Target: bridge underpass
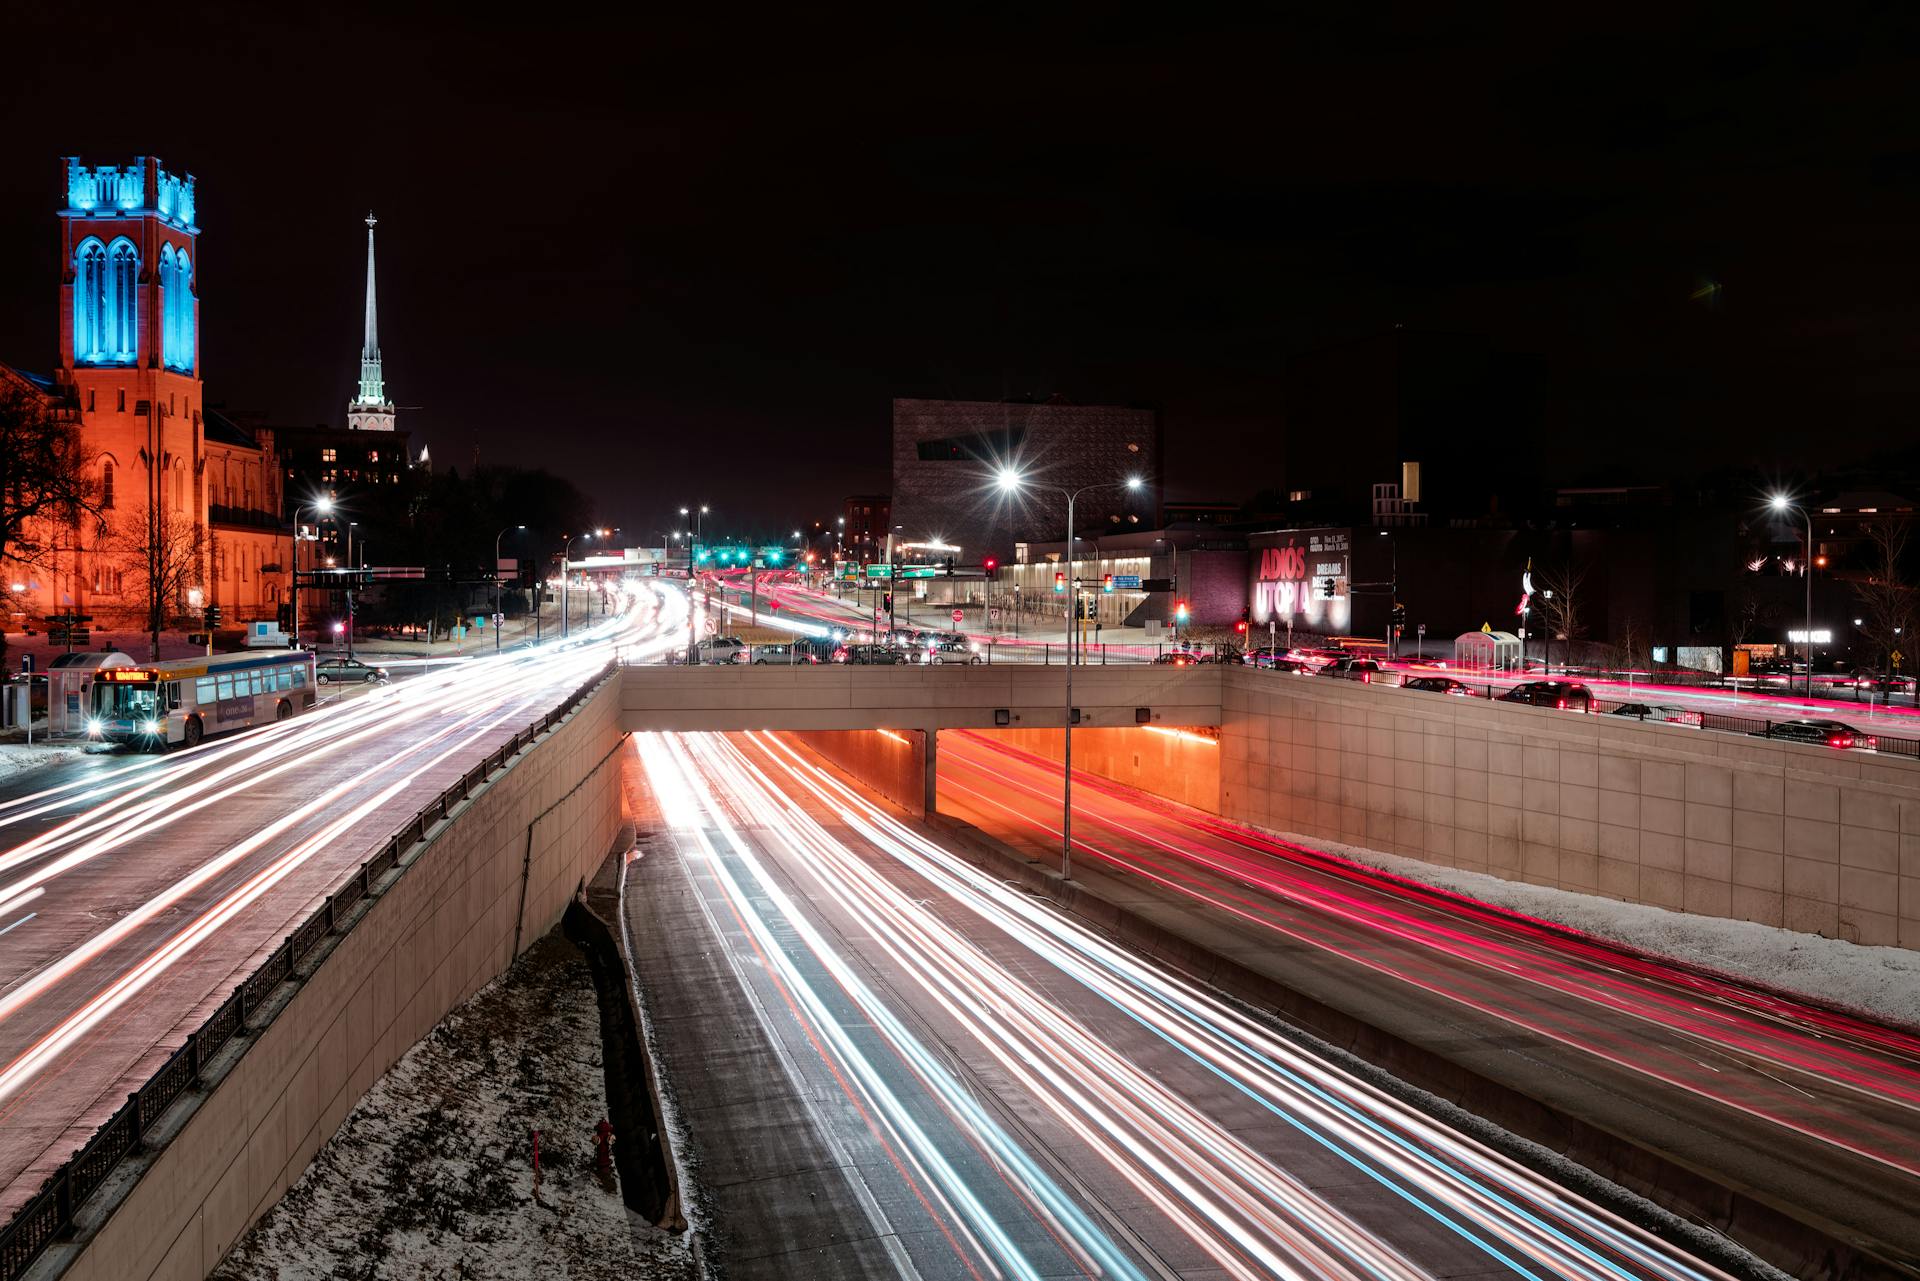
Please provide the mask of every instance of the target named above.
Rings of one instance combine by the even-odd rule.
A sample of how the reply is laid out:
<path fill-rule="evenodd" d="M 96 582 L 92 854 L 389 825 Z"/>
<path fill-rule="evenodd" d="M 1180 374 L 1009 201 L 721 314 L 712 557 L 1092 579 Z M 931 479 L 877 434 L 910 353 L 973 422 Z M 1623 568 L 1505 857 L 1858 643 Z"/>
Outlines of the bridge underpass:
<path fill-rule="evenodd" d="M 721 666 L 695 668 L 636 666 L 622 671 L 622 728 L 631 731 L 787 730 L 816 751 L 901 806 L 921 815 L 936 812 L 940 731 L 969 730 L 999 736 L 1032 752 L 1063 751 L 1061 729 L 1068 721 L 1065 668 L 971 667 L 821 667 Z M 1195 731 L 1216 731 L 1223 718 L 1219 669 L 1141 666 L 1074 670 L 1075 750 L 1089 753 L 1077 766 L 1127 781 L 1162 784 L 1193 769 L 1211 770 L 1211 809 L 1218 804 L 1218 752 L 1185 752 Z M 1197 799 L 1209 788 L 1205 774 L 1187 785 Z"/>

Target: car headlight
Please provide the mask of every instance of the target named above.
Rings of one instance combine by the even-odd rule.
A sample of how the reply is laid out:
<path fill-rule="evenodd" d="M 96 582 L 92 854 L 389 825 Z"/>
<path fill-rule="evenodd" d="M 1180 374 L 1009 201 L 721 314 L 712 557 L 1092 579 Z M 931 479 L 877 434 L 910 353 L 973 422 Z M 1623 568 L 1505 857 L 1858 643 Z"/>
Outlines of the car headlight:
<path fill-rule="evenodd" d="M 161 732 L 162 726 L 157 720 L 149 720 L 144 723 L 143 729 L 146 734 L 157 734 Z"/>
<path fill-rule="evenodd" d="M 102 732 L 103 726 L 102 722 L 98 719 L 89 719 L 87 723 L 87 730 L 90 736 L 97 736 Z"/>

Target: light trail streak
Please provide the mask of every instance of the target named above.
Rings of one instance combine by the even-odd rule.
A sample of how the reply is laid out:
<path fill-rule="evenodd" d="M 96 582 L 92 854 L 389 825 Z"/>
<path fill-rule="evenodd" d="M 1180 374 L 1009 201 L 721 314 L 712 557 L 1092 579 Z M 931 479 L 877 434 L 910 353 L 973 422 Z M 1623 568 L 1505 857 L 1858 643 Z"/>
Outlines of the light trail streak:
<path fill-rule="evenodd" d="M 257 909 L 292 884 L 305 867 L 345 855 L 350 866 L 365 856 L 352 832 L 409 793 L 455 777 L 533 709 L 598 672 L 619 646 L 647 655 L 669 643 L 686 605 L 672 593 L 653 589 L 633 594 L 624 611 L 591 625 L 566 644 L 465 659 L 360 698 L 328 700 L 311 713 L 153 762 L 36 792 L 0 807 L 0 827 L 79 807 L 81 812 L 0 853 L 0 872 L 20 872 L 0 889 L 0 914 L 50 894 L 66 876 L 103 857 L 185 865 L 99 929 L 54 951 L 0 998 L 0 1030 L 32 1012 L 31 1041 L 10 1046 L 0 1073 L 0 1100 L 13 1099 L 73 1056 L 132 1000 L 224 932 L 243 927 L 247 941 L 268 938 L 282 919 L 297 919 L 315 901 L 311 887 L 264 918 Z M 181 859 L 208 814 L 247 795 L 262 795 L 291 785 L 293 801 L 241 836 L 188 861 Z M 296 780 L 332 760 L 330 780 L 302 795 Z M 184 909 L 188 918 L 159 939 L 144 938 L 161 918 Z M 155 1029 L 165 1035 L 184 1007 Z M 0 934 L 40 917 L 34 912 Z M 104 961 L 114 968 L 93 979 Z"/>
<path fill-rule="evenodd" d="M 813 887 L 807 900 L 833 904 L 936 1010 L 1105 1170 L 1133 1190 L 1230 1277 L 1402 1278 L 1428 1275 L 1415 1263 L 1254 1149 L 1228 1123 L 1206 1115 L 1163 1070 L 1150 1070 L 1092 1021 L 1083 1001 L 1041 990 L 1028 964 L 1007 969 L 973 929 L 950 924 L 916 889 L 904 888 L 825 829 L 800 798 L 825 807 L 866 845 L 1093 998 L 1203 1073 L 1360 1170 L 1366 1178 L 1521 1276 L 1698 1281 L 1724 1274 L 1279 1038 L 1203 990 L 1166 975 L 960 859 L 890 816 L 770 734 L 750 737 L 766 765 L 715 735 L 687 735 L 641 743 L 651 778 L 672 772 L 677 799 L 665 809 L 675 826 L 719 830 L 747 875 L 729 892 L 744 916 L 771 904 L 833 973 L 836 955 L 736 832 L 717 801 L 785 850 Z"/>
<path fill-rule="evenodd" d="M 1692 1037 L 1722 1053 L 1736 1051 L 1904 1109 L 1920 1104 L 1915 1039 L 1896 1029 L 1878 1027 L 1644 957 L 1590 938 L 1209 818 L 1127 804 L 1124 788 L 1076 774 L 1076 848 L 1091 860 L 1151 881 L 1188 898 L 1653 1079 L 1897 1169 L 1920 1172 L 1908 1132 L 1839 1111 L 1828 1100 L 1809 1110 L 1804 1091 L 1761 1073 L 1797 1097 L 1742 1076 L 1736 1083 L 1708 1064 L 1709 1078 L 1687 1070 L 1698 1061 L 1641 1040 L 1617 1045 L 1603 1039 L 1601 1026 L 1518 996 L 1527 989 L 1546 991 Z M 1058 827 L 1002 798 L 1022 794 L 1038 804 L 1057 805 L 1057 766 L 969 735 L 955 735 L 957 750 L 942 751 L 945 765 L 978 772 L 991 787 L 972 786 L 951 773 L 941 787 L 1053 838 Z M 1363 946 L 1340 925 L 1409 945 L 1411 952 Z M 1239 893 L 1193 874 L 1203 868 L 1271 898 Z"/>

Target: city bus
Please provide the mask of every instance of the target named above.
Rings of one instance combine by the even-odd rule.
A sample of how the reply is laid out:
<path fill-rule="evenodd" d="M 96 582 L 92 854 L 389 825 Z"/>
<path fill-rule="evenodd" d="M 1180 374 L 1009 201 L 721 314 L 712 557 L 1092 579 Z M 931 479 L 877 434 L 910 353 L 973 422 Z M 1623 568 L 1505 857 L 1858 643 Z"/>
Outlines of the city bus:
<path fill-rule="evenodd" d="M 313 706 L 317 695 L 312 652 L 291 650 L 278 653 L 251 652 L 174 660 L 145 665 L 105 667 L 95 675 L 87 724 L 88 737 L 94 741 L 136 744 L 159 751 L 176 744 L 193 747 L 206 737 L 283 719 Z"/>

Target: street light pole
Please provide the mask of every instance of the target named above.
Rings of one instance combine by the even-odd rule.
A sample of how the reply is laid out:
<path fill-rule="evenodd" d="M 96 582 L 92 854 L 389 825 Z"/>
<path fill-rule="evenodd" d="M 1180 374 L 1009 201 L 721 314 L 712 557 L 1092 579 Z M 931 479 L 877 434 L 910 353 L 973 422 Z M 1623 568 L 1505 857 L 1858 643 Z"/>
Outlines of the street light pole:
<path fill-rule="evenodd" d="M 697 511 L 687 507 L 680 508 L 680 515 L 689 517 L 692 536 L 689 546 L 687 566 L 688 628 L 687 663 L 692 666 L 697 660 L 695 601 L 696 565 L 701 523 L 701 519 L 709 510 L 707 505 L 702 504 L 697 506 Z"/>
<path fill-rule="evenodd" d="M 595 531 L 589 530 L 582 534 L 572 536 L 563 543 L 562 572 L 562 640 L 566 639 L 570 631 L 570 574 L 569 570 L 570 550 L 573 543 L 582 539 L 591 540 L 594 536 Z"/>
<path fill-rule="evenodd" d="M 299 547 L 301 541 L 301 513 L 310 509 L 323 517 L 332 511 L 332 500 L 323 498 L 310 503 L 296 504 L 292 550 L 291 598 L 293 631 L 292 640 L 294 649 L 299 649 L 300 624 L 298 595 Z"/>
<path fill-rule="evenodd" d="M 1806 657 L 1805 695 L 1810 699 L 1812 695 L 1812 681 L 1813 639 L 1811 594 L 1814 553 L 1813 546 L 1813 534 L 1810 512 L 1802 506 L 1792 503 L 1783 495 L 1774 495 L 1769 504 L 1778 512 L 1796 511 L 1804 518 L 1806 535 L 1803 571 L 1805 579 L 1805 605 L 1803 639 Z"/>
<path fill-rule="evenodd" d="M 527 529 L 523 523 L 515 526 L 503 528 L 496 536 L 496 555 L 493 569 L 494 585 L 494 614 L 493 627 L 496 643 L 496 655 L 501 651 L 501 623 L 504 617 L 499 576 L 499 569 L 501 542 L 506 532 Z"/>
<path fill-rule="evenodd" d="M 1078 490 L 1068 491 L 1064 487 L 1040 486 L 1063 495 L 1067 501 L 1067 579 L 1071 606 L 1069 621 L 1069 650 L 1065 673 L 1065 717 L 1063 729 L 1063 786 L 1062 881 L 1070 881 L 1072 836 L 1071 809 L 1071 734 L 1074 718 L 1072 690 L 1073 654 L 1071 642 L 1073 615 L 1078 611 L 1078 591 L 1074 558 L 1074 512 L 1077 498 L 1085 493 L 1106 489 L 1138 490 L 1143 483 L 1140 477 L 1131 477 L 1123 482 L 1085 486 Z M 1010 493 L 1026 483 L 1018 473 L 1008 467 L 999 473 L 998 482 L 1003 491 Z"/>

